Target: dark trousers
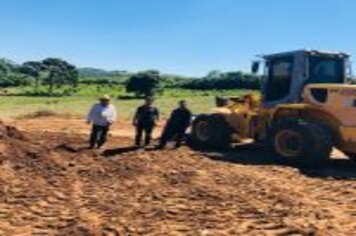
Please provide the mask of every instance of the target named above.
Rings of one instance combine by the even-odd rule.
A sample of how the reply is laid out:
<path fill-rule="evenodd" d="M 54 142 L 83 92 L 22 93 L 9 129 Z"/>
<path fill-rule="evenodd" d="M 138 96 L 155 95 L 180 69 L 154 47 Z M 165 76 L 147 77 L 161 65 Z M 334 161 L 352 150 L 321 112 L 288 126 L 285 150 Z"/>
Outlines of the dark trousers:
<path fill-rule="evenodd" d="M 165 128 L 160 139 L 160 142 L 159 147 L 164 148 L 167 144 L 167 142 L 172 141 L 174 138 L 176 142 L 176 147 L 180 147 L 182 143 L 183 139 L 185 135 L 186 128 L 172 125 L 169 125 L 165 127 Z"/>
<path fill-rule="evenodd" d="M 93 148 L 97 146 L 97 147 L 101 147 L 102 146 L 106 143 L 107 139 L 107 135 L 109 130 L 109 126 L 103 126 L 93 125 L 90 137 L 90 147 Z"/>
<path fill-rule="evenodd" d="M 143 135 L 145 135 L 144 142 L 146 146 L 150 144 L 152 137 L 152 133 L 154 128 L 154 124 L 138 124 L 136 127 L 136 134 L 135 143 L 137 146 L 141 146 L 141 142 L 142 142 Z"/>

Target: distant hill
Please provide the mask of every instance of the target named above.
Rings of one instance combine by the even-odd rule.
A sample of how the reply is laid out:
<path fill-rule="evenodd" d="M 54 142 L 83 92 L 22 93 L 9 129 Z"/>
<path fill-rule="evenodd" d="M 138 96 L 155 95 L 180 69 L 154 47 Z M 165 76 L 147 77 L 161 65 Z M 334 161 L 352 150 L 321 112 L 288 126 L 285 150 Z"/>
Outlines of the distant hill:
<path fill-rule="evenodd" d="M 127 75 L 130 74 L 126 71 L 119 71 L 117 70 L 111 71 L 100 69 L 87 67 L 85 68 L 78 68 L 78 70 L 80 77 L 103 77 L 120 76 Z"/>

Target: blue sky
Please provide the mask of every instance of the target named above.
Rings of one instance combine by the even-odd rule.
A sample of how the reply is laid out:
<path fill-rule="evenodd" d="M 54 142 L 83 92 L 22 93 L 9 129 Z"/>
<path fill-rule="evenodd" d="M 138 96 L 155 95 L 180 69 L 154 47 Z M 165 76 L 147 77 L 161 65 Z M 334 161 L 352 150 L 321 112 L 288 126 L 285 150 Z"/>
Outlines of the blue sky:
<path fill-rule="evenodd" d="M 0 0 L 0 57 L 4 57 L 20 62 L 28 60 L 40 60 L 47 57 L 61 57 L 79 66 L 87 66 L 111 69 L 137 71 L 147 69 L 158 69 L 165 72 L 187 75 L 203 75 L 212 70 L 249 70 L 250 61 L 258 54 L 307 48 L 344 51 L 356 56 L 356 1 L 346 0 L 180 0 L 26 0 Z"/>

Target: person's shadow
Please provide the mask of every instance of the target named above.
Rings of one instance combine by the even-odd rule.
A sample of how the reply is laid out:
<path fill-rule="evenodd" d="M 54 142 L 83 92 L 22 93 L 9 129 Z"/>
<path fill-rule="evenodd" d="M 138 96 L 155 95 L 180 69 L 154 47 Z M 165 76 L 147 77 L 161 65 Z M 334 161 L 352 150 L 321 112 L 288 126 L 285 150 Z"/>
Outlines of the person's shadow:
<path fill-rule="evenodd" d="M 131 146 L 127 147 L 121 147 L 113 149 L 108 149 L 106 150 L 101 154 L 105 157 L 110 157 L 122 154 L 129 152 L 137 151 L 138 149 L 138 148 L 134 146 Z"/>

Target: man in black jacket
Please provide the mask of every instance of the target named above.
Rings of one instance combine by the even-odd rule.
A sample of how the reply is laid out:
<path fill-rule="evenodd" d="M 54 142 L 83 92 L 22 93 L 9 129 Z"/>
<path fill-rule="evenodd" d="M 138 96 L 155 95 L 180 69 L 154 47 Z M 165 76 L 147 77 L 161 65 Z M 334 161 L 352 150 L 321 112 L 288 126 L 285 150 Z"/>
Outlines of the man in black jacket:
<path fill-rule="evenodd" d="M 189 126 L 190 126 L 192 115 L 191 111 L 188 109 L 187 102 L 183 100 L 179 102 L 179 107 L 173 111 L 170 117 L 162 134 L 159 145 L 157 147 L 158 149 L 162 149 L 166 147 L 167 142 L 175 138 L 176 139 L 176 143 L 175 147 L 178 148 L 180 147 L 186 131 Z"/>
<path fill-rule="evenodd" d="M 159 110 L 155 107 L 153 105 L 154 100 L 151 98 L 146 98 L 145 103 L 145 104 L 139 107 L 138 108 L 136 112 L 133 120 L 133 124 L 136 128 L 136 132 L 135 143 L 137 147 L 141 147 L 142 137 L 143 137 L 143 133 L 145 133 L 145 143 L 144 141 L 145 146 L 149 145 L 151 140 L 153 130 L 157 123 L 159 119 Z"/>

